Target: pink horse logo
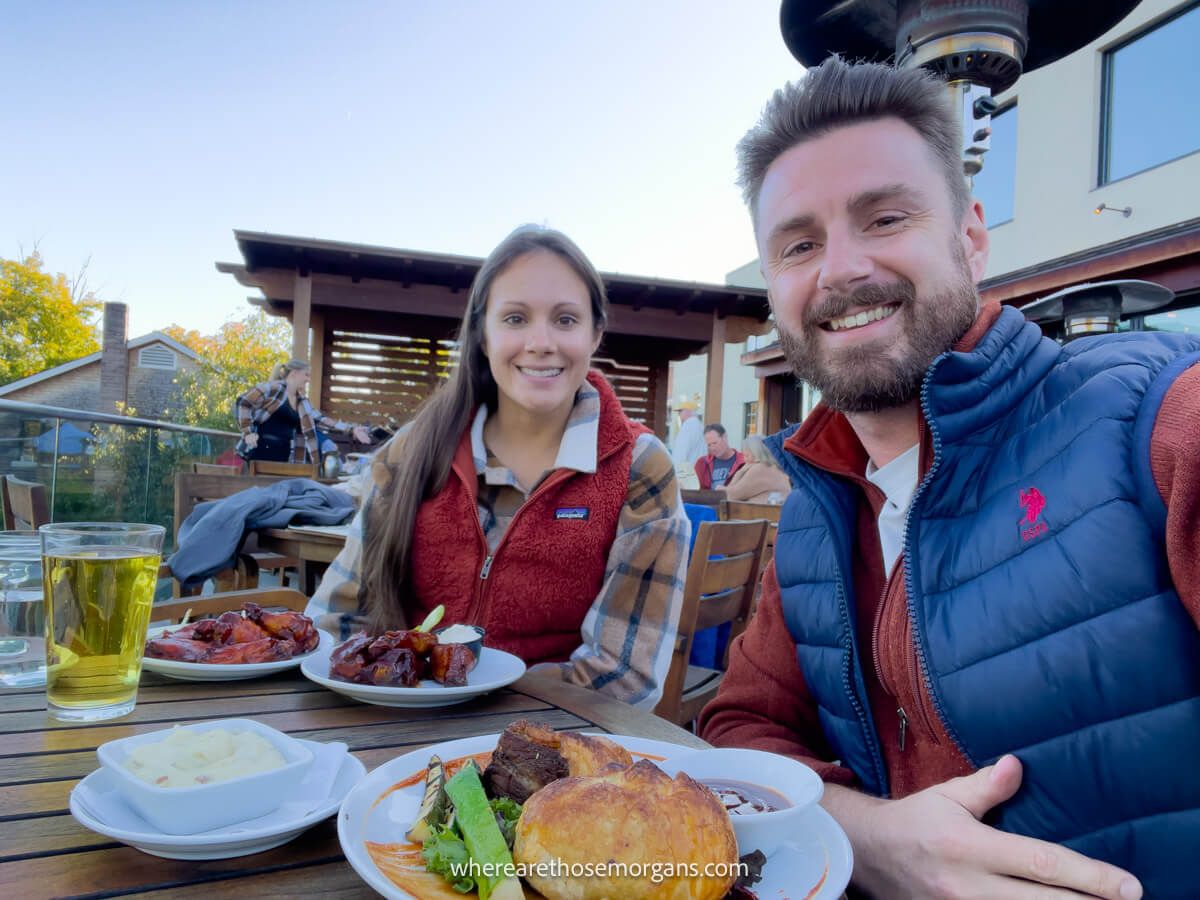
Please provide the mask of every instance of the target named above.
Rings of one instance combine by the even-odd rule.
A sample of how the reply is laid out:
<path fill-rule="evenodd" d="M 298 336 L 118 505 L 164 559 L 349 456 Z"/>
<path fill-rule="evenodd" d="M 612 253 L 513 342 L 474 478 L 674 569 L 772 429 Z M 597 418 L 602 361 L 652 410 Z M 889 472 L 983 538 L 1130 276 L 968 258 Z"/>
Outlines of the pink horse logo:
<path fill-rule="evenodd" d="M 1024 521 L 1032 525 L 1036 523 L 1046 505 L 1046 500 L 1043 494 L 1035 487 L 1030 487 L 1029 490 L 1020 490 L 1019 501 L 1020 505 L 1024 510 Z"/>

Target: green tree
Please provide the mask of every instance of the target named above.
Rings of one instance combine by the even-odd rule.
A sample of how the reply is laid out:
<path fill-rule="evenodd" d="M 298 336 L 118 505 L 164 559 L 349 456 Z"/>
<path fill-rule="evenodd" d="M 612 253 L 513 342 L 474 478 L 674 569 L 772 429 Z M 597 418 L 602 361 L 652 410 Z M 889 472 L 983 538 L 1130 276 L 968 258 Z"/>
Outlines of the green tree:
<path fill-rule="evenodd" d="M 206 335 L 174 325 L 164 330 L 168 335 L 196 352 L 205 363 L 195 372 L 180 375 L 176 380 L 180 406 L 179 415 L 171 417 L 180 423 L 223 430 L 236 430 L 234 403 L 237 397 L 252 385 L 268 379 L 274 366 L 287 358 L 291 344 L 291 324 L 285 319 L 266 315 L 263 311 L 257 310 L 243 318 L 225 322 L 215 335 Z"/>
<path fill-rule="evenodd" d="M 93 322 L 101 307 L 101 302 L 88 291 L 75 296 L 71 284 L 64 274 L 52 275 L 43 270 L 43 262 L 39 253 L 35 251 L 21 260 L 0 259 L 0 384 L 6 384 L 87 355 L 99 349 Z M 82 287 L 82 279 L 76 279 L 76 287 Z"/>

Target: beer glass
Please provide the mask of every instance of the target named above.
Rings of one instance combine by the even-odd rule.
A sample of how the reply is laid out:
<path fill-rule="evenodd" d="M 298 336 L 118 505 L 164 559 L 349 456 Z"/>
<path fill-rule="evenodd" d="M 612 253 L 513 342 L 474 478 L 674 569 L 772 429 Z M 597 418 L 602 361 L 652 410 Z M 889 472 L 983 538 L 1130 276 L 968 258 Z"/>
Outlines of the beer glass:
<path fill-rule="evenodd" d="M 42 686 L 45 682 L 44 619 L 40 542 L 37 533 L 30 531 L 0 531 L 0 687 L 20 688 Z"/>
<path fill-rule="evenodd" d="M 64 523 L 41 526 L 43 577 L 46 613 L 47 705 L 50 716 L 63 721 L 96 721 L 128 714 L 134 707 L 161 555 L 164 528 L 158 525 L 106 523 Z"/>

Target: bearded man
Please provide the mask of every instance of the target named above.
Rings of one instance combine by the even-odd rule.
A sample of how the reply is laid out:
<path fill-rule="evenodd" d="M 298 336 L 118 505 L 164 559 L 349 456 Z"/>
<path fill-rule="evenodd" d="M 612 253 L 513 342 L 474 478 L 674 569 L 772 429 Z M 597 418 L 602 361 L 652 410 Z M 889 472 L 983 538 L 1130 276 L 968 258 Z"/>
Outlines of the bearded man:
<path fill-rule="evenodd" d="M 826 780 L 824 803 L 855 847 L 855 886 L 876 897 L 1195 897 L 1200 822 L 1200 352 L 1195 336 L 1133 333 L 1057 345 L 1013 309 L 980 302 L 975 286 L 985 270 L 989 240 L 981 206 L 968 196 L 960 165 L 958 127 L 940 83 L 926 72 L 830 60 L 778 92 L 739 146 L 740 175 L 782 344 L 796 375 L 820 389 L 824 400 L 805 422 L 767 441 L 792 482 L 757 614 L 734 647 L 720 693 L 700 718 L 700 734 L 716 745 L 753 747 L 800 757 Z"/>

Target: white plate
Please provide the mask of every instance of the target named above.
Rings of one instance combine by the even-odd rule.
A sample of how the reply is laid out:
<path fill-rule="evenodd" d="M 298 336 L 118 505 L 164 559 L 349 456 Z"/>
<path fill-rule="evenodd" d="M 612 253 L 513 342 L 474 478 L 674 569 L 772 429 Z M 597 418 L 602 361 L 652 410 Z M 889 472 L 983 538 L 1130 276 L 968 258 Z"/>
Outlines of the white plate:
<path fill-rule="evenodd" d="M 294 668 L 301 665 L 303 661 L 321 652 L 324 647 L 327 653 L 336 643 L 334 636 L 319 630 L 320 642 L 317 648 L 304 654 L 300 654 L 288 659 L 263 663 L 243 664 L 221 664 L 184 662 L 144 656 L 142 669 L 174 679 L 188 681 L 225 681 L 251 679 Z M 173 627 L 159 627 L 151 629 L 150 637 L 157 637 Z"/>
<path fill-rule="evenodd" d="M 169 835 L 157 831 L 147 822 L 144 830 L 133 831 L 110 826 L 87 812 L 72 793 L 69 800 L 69 811 L 79 823 L 90 830 L 131 846 L 148 854 L 172 859 L 195 860 L 231 858 L 261 852 L 288 842 L 310 827 L 336 813 L 341 802 L 365 774 L 365 766 L 353 756 L 348 753 L 343 761 L 327 800 L 318 808 L 302 818 L 265 828 L 233 834 Z M 80 782 L 96 790 L 106 790 L 112 775 L 101 767 Z"/>
<path fill-rule="evenodd" d="M 526 667 L 522 659 L 503 651 L 484 647 L 477 665 L 468 675 L 468 685 L 459 687 L 447 687 L 432 681 L 422 681 L 418 687 L 394 687 L 358 684 L 329 677 L 329 661 L 333 646 L 326 646 L 324 639 L 321 645 L 304 659 L 301 669 L 304 675 L 314 682 L 358 701 L 383 706 L 416 708 L 445 706 L 465 702 L 486 693 L 513 683 L 525 673 Z"/>
<path fill-rule="evenodd" d="M 499 735 L 491 734 L 432 745 L 397 758 L 377 768 L 347 795 L 338 817 L 338 836 L 344 854 L 358 874 L 377 892 L 393 900 L 422 900 L 400 889 L 378 869 L 364 845 L 367 840 L 379 843 L 404 842 L 404 832 L 415 817 L 423 795 L 423 782 L 384 795 L 391 786 L 424 769 L 435 752 L 445 761 L 494 749 Z M 779 848 L 764 865 L 762 880 L 750 888 L 759 897 L 803 897 L 809 900 L 832 900 L 841 896 L 850 879 L 854 861 L 849 841 L 834 819 L 817 806 L 805 821 L 803 834 Z M 637 755 L 665 758 L 693 751 L 689 748 L 649 739 L 615 735 L 604 735 Z"/>

